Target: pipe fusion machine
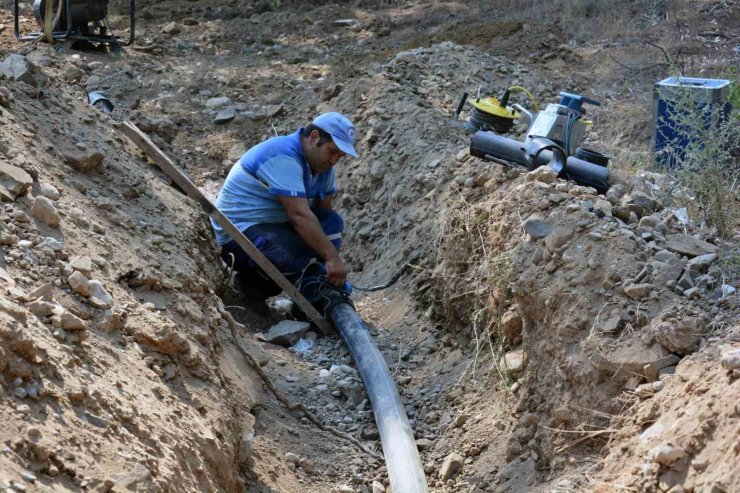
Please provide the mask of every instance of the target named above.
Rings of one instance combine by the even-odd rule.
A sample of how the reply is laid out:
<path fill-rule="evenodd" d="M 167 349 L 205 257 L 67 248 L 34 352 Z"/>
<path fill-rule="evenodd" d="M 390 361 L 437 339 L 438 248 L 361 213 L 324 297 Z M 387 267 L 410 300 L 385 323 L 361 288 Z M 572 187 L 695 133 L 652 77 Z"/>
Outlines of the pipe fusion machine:
<path fill-rule="evenodd" d="M 571 180 L 580 185 L 593 187 L 600 193 L 605 193 L 608 188 L 608 157 L 598 152 L 581 146 L 586 128 L 591 122 L 584 120 L 586 104 L 600 106 L 599 102 L 581 95 L 564 92 L 559 93 L 559 103 L 549 103 L 544 110 L 538 112 L 534 99 L 526 89 L 516 86 L 506 90 L 500 100 L 492 97 L 471 99 L 471 118 L 465 122 L 465 127 L 475 132 L 471 138 L 470 153 L 476 157 L 508 166 L 523 167 L 530 171 L 541 166 L 548 166 L 558 173 L 558 177 Z M 532 100 L 536 115 L 518 104 L 508 106 L 510 92 L 515 89 L 524 90 Z M 503 136 L 513 128 L 515 120 L 524 118 L 529 124 L 524 140 L 520 141 Z M 460 100 L 455 117 L 457 119 L 467 97 L 466 92 Z"/>

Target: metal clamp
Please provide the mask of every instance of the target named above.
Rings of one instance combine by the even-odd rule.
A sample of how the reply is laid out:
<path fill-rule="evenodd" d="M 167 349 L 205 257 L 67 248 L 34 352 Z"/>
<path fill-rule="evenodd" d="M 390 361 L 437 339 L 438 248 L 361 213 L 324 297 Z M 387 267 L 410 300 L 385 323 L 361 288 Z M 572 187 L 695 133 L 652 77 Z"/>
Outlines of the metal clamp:
<path fill-rule="evenodd" d="M 534 137 L 527 142 L 524 147 L 524 156 L 528 169 L 533 170 L 538 167 L 537 160 L 541 153 L 546 150 L 550 150 L 552 154 L 550 161 L 546 164 L 557 173 L 559 178 L 565 176 L 566 160 L 566 154 L 563 148 L 552 140 L 541 137 Z"/>

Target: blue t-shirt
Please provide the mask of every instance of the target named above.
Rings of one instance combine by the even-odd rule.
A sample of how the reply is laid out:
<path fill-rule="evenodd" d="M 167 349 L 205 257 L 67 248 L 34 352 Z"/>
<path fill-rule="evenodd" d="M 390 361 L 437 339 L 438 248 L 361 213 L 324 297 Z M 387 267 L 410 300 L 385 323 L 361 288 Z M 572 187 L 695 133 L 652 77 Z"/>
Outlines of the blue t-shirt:
<path fill-rule="evenodd" d="M 299 130 L 290 135 L 274 137 L 249 149 L 231 169 L 218 196 L 216 206 L 241 232 L 256 224 L 267 223 L 281 223 L 289 221 L 286 211 L 276 198 L 281 195 L 307 198 L 310 206 L 316 200 L 335 194 L 335 173 L 333 167 L 324 173 L 314 174 L 305 160 L 303 154 Z M 221 246 L 232 240 L 215 221 L 210 219 L 215 232 L 217 244 Z"/>

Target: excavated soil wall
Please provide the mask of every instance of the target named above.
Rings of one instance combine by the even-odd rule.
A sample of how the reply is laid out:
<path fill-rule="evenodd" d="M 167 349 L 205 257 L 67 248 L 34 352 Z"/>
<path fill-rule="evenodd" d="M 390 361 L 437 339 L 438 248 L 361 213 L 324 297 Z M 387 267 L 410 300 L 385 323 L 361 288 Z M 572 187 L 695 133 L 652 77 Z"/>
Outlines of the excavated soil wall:
<path fill-rule="evenodd" d="M 629 19 L 649 50 L 604 28 L 595 40 L 543 6 L 517 5 L 525 13 L 539 8 L 537 16 L 504 18 L 487 3 L 407 2 L 384 6 L 288 4 L 230 1 L 221 2 L 142 2 L 137 44 L 123 53 L 57 52 L 45 44 L 18 46 L 9 29 L 0 27 L 0 41 L 14 50 L 0 80 L 0 248 L 0 419 L 8 425 L 1 430 L 0 483 L 4 488 L 115 491 L 384 492 L 389 482 L 382 462 L 341 435 L 344 431 L 371 449 L 381 446 L 360 380 L 341 341 L 308 331 L 297 345 L 270 345 L 260 333 L 287 315 L 280 309 L 265 319 L 228 306 L 243 326 L 228 325 L 218 308 L 231 298 L 205 215 L 117 131 L 117 121 L 130 117 L 212 196 L 236 159 L 250 146 L 270 136 L 292 132 L 320 111 L 339 110 L 356 122 L 360 159 L 339 164 L 337 206 L 348 224 L 344 251 L 355 284 L 375 286 L 410 261 L 412 266 L 392 289 L 354 298 L 399 384 L 432 491 L 472 492 L 507 491 L 733 491 L 738 486 L 738 358 L 737 245 L 686 219 L 669 199 L 676 190 L 669 177 L 650 173 L 613 173 L 608 194 L 560 180 L 545 168 L 531 173 L 478 160 L 468 154 L 470 132 L 450 118 L 462 92 L 497 96 L 513 84 L 528 88 L 542 106 L 563 90 L 597 97 L 605 105 L 589 110 L 588 146 L 618 154 L 617 168 L 645 167 L 651 87 L 675 45 L 658 43 L 685 39 L 688 59 L 675 56 L 685 67 L 711 74 L 728 56 L 736 11 L 727 3 L 675 3 L 675 26 L 691 17 L 692 35 L 673 36 L 660 5 L 646 10 L 631 3 Z M 86 91 L 103 90 L 117 106 L 109 117 L 86 104 Z M 267 393 L 241 351 L 248 352 L 284 402 Z M 24 31 L 36 27 L 31 10 L 24 3 L 21 22 Z M 321 428 L 289 403 L 298 401 L 323 424 Z M 583 27 L 596 21 L 591 10 L 578 14 Z M 512 98 L 528 107 L 531 101 L 518 92 Z M 3 11 L 2 26 L 12 26 L 12 16 Z"/>
<path fill-rule="evenodd" d="M 43 488 L 115 490 L 162 491 L 177 483 L 182 489 L 239 491 L 243 485 L 238 464 L 246 461 L 253 418 L 247 412 L 257 397 L 252 375 L 246 370 L 239 354 L 229 354 L 230 336 L 222 326 L 214 290 L 221 281 L 219 268 L 213 260 L 209 228 L 202 214 L 116 130 L 116 122 L 75 97 L 31 66 L 25 81 L 5 81 L 1 141 L 4 202 L 0 224 L 3 244 L 0 347 L 2 439 L 6 451 L 0 458 L 4 479 L 19 488 L 28 481 Z"/>

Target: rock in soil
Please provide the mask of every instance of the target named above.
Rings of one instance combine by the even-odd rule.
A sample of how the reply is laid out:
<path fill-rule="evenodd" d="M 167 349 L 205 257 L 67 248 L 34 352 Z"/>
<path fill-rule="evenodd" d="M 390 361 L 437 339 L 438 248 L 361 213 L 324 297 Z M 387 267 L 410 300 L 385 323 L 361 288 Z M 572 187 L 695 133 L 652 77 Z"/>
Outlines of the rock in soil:
<path fill-rule="evenodd" d="M 554 227 L 550 224 L 544 221 L 542 217 L 538 215 L 535 215 L 528 218 L 523 222 L 522 226 L 526 233 L 536 240 L 544 238 L 553 232 Z"/>
<path fill-rule="evenodd" d="M 735 370 L 740 368 L 740 348 L 724 351 L 721 355 L 721 364 L 724 369 L 731 371 Z"/>
<path fill-rule="evenodd" d="M 104 161 L 104 156 L 102 152 L 92 149 L 87 149 L 83 150 L 78 149 L 63 151 L 62 155 L 66 163 L 78 171 L 85 172 L 89 172 L 97 168 Z"/>
<path fill-rule="evenodd" d="M 265 336 L 265 340 L 274 344 L 280 345 L 284 347 L 289 347 L 295 344 L 309 329 L 311 325 L 310 322 L 288 320 L 284 320 L 270 328 L 268 332 Z"/>
<path fill-rule="evenodd" d="M 462 469 L 464 462 L 464 457 L 456 452 L 452 452 L 444 460 L 438 474 L 439 480 L 445 481 L 453 477 L 456 473 Z"/>
<path fill-rule="evenodd" d="M 0 200 L 7 202 L 12 202 L 19 196 L 24 195 L 30 188 L 33 182 L 32 177 L 22 169 L 11 165 L 4 161 L 0 161 Z"/>
<path fill-rule="evenodd" d="M 32 213 L 34 217 L 50 227 L 57 227 L 60 223 L 60 217 L 59 213 L 51 200 L 44 196 L 40 196 L 35 199 L 32 209 Z"/>
<path fill-rule="evenodd" d="M 684 255 L 690 258 L 716 253 L 718 249 L 716 246 L 690 235 L 681 233 L 666 236 L 666 248 L 671 251 Z"/>

